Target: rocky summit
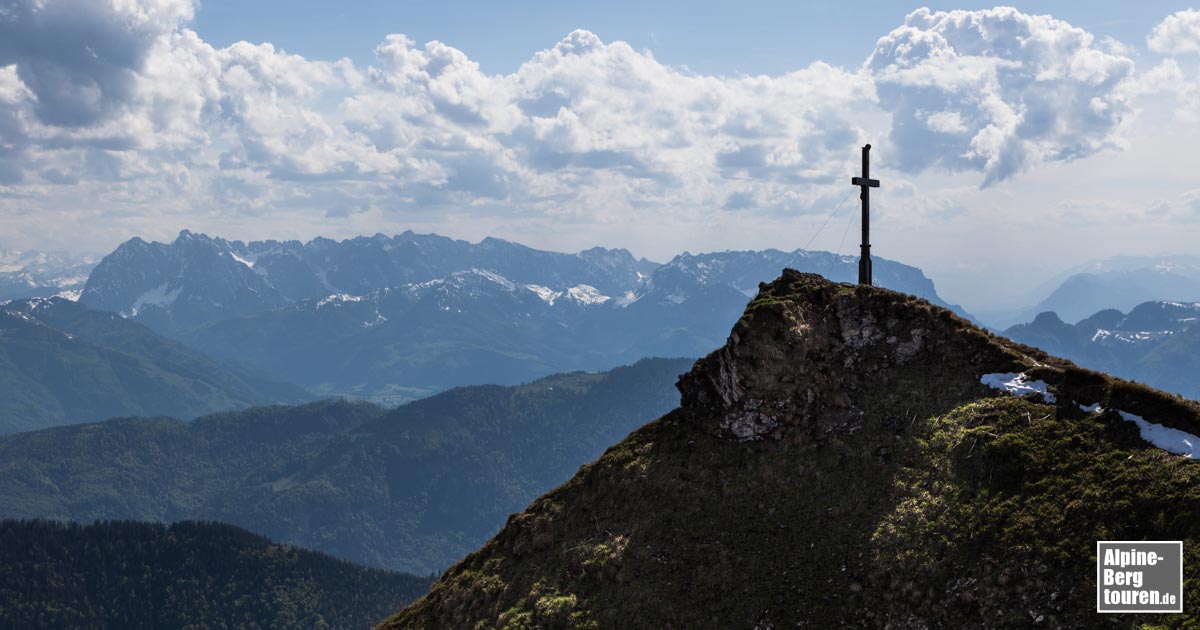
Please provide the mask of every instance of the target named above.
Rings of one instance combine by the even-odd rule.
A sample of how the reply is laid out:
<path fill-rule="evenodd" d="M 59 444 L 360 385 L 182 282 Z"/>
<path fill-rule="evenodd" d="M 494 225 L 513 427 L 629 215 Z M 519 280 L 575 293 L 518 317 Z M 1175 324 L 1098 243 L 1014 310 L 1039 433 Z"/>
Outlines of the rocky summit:
<path fill-rule="evenodd" d="M 1189 458 L 1189 437 L 1200 433 L 1200 407 L 1184 399 L 1085 369 L 991 334 L 924 300 L 882 289 L 831 283 L 818 276 L 787 270 L 778 280 L 761 286 L 722 348 L 700 360 L 680 379 L 681 407 L 636 431 L 509 521 L 494 538 L 446 572 L 427 595 L 383 624 L 387 629 L 822 628 L 1196 628 L 1200 571 L 1200 468 Z M 1185 613 L 1169 615 L 1103 615 L 1096 613 L 1096 540 L 1184 540 Z"/>

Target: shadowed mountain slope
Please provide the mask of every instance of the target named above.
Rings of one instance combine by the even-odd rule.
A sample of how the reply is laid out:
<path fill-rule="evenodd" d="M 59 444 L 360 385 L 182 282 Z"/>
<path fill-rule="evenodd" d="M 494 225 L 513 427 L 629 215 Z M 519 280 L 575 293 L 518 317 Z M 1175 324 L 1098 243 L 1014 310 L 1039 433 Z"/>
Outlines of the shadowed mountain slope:
<path fill-rule="evenodd" d="M 42 521 L 0 521 L 0 626 L 7 628 L 120 628 L 125 630 L 171 628 L 366 628 L 397 607 L 416 598 L 428 588 L 429 579 L 362 567 L 303 549 L 274 544 L 266 538 L 224 524 L 188 522 L 168 526 L 133 522 L 101 522 L 86 526 Z"/>

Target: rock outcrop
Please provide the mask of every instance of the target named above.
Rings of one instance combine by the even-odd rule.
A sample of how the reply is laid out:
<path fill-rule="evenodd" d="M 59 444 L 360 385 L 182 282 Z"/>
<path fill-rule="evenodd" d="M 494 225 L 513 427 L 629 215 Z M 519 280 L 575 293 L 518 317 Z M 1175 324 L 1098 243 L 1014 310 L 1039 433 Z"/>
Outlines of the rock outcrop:
<path fill-rule="evenodd" d="M 679 382 L 683 407 L 704 416 L 717 412 L 719 430 L 735 440 L 796 438 L 861 426 L 870 399 L 913 383 L 912 398 L 919 400 L 936 387 L 960 398 L 984 394 L 978 374 L 1007 371 L 1021 365 L 1022 355 L 942 309 L 906 295 L 867 287 L 833 284 L 816 275 L 786 270 L 778 280 L 760 285 L 760 292 L 733 329 L 725 346 L 704 358 Z"/>

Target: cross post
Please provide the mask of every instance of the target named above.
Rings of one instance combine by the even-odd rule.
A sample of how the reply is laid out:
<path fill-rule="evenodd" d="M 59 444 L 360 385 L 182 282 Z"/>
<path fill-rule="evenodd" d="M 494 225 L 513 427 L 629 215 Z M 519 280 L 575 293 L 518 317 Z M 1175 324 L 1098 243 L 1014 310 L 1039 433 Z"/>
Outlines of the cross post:
<path fill-rule="evenodd" d="M 879 180 L 869 178 L 869 154 L 871 147 L 869 143 L 862 147 L 862 177 L 852 177 L 852 184 L 861 188 L 860 196 L 862 209 L 862 236 L 859 266 L 859 284 L 866 285 L 872 285 L 872 264 L 870 254 L 869 221 L 869 190 L 880 186 Z"/>

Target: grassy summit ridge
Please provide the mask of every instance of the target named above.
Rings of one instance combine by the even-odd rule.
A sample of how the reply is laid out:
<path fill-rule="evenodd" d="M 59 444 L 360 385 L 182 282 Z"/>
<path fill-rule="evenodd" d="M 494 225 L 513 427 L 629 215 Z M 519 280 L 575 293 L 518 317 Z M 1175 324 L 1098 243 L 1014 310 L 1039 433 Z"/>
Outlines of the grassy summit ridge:
<path fill-rule="evenodd" d="M 1192 402 L 1087 370 L 977 329 L 948 311 L 888 290 L 829 283 L 820 277 L 787 270 L 752 301 L 724 347 L 702 359 L 679 381 L 683 406 L 631 434 L 565 484 L 538 499 L 488 543 L 443 575 L 428 595 L 383 624 L 387 629 L 680 628 L 1089 628 L 1196 627 L 1197 615 L 1098 615 L 1095 611 L 1094 540 L 1181 539 L 1185 541 L 1185 611 L 1199 607 L 1200 467 L 1143 442 L 1136 426 L 1113 412 L 1087 413 L 1075 403 L 1129 411 L 1161 424 L 1200 433 L 1200 409 Z M 980 384 L 981 374 L 1020 371 L 1047 382 L 1059 401 L 1051 405 L 1039 394 L 1013 398 Z"/>

